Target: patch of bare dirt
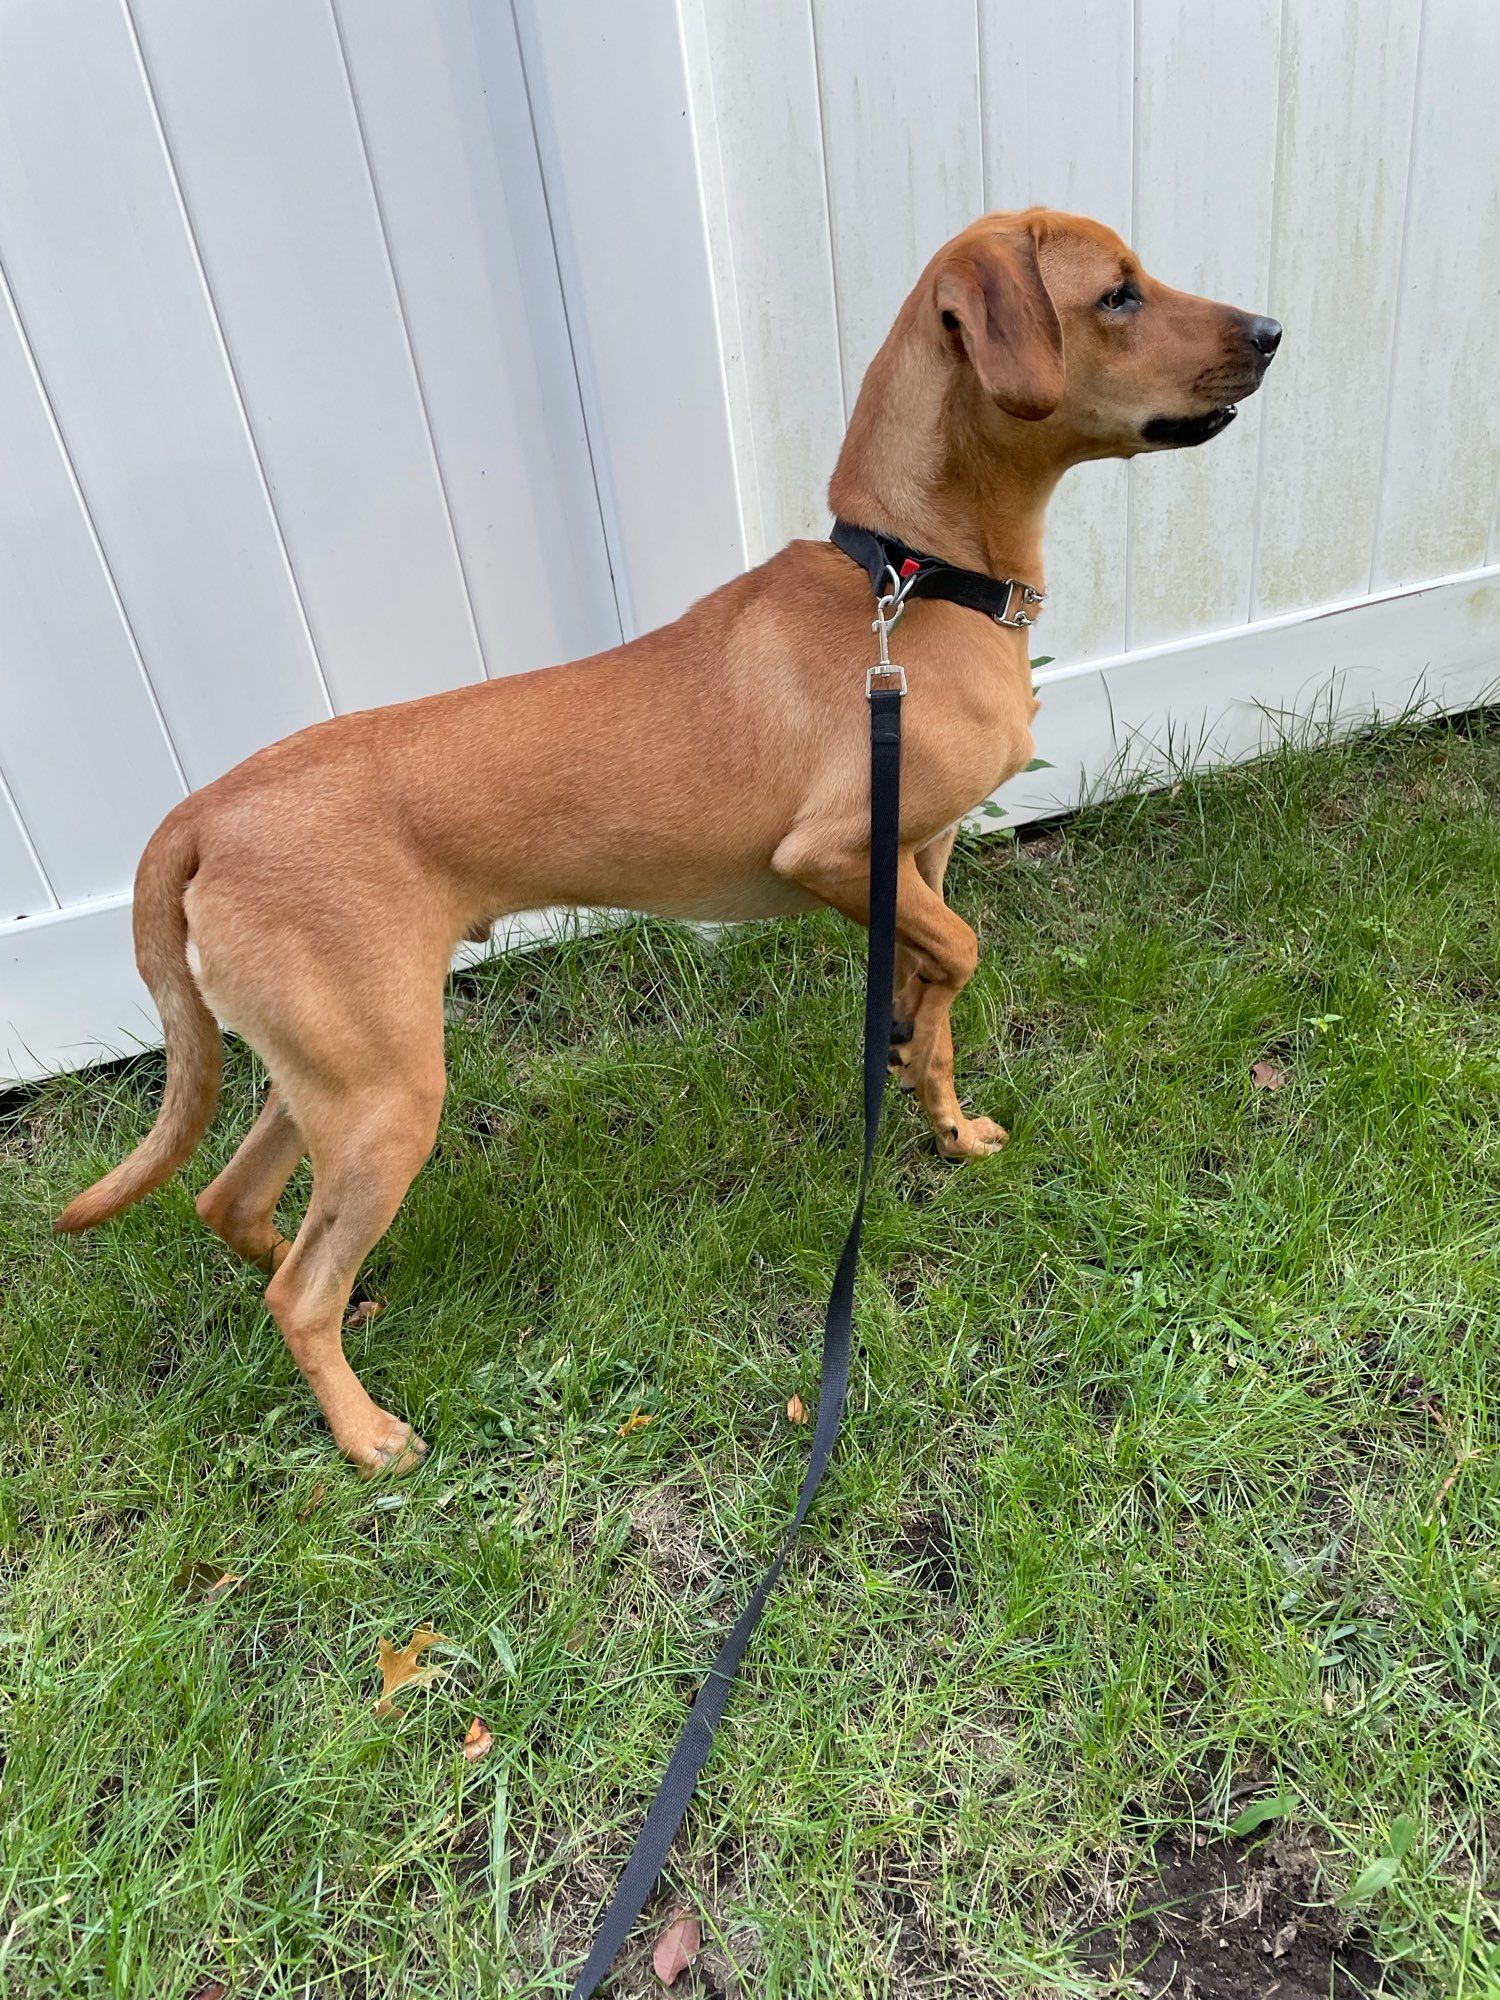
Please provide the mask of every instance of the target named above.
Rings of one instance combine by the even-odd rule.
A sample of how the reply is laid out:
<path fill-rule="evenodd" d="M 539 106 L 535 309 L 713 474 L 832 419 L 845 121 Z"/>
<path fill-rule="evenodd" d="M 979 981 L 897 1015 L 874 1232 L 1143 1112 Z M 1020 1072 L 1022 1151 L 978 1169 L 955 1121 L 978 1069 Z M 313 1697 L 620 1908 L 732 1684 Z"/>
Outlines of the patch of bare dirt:
<path fill-rule="evenodd" d="M 896 1546 L 896 1563 L 899 1571 L 919 1586 L 939 1596 L 951 1599 L 957 1590 L 960 1578 L 958 1559 L 950 1525 L 939 1513 L 929 1513 L 906 1520 Z"/>
<path fill-rule="evenodd" d="M 1379 1965 L 1339 1911 L 1320 1899 L 1317 1860 L 1309 1849 L 1271 1841 L 1257 1846 L 1228 1842 L 1199 1847 L 1171 1840 L 1158 1851 L 1158 1873 L 1122 1901 L 1123 1923 L 1091 1931 L 1082 1945 L 1082 1965 L 1105 1979 L 1106 1993 L 1151 1995 L 1153 2000 L 1357 2000 L 1393 1992 Z"/>
<path fill-rule="evenodd" d="M 1028 862 L 1034 865 L 1054 863 L 1063 858 L 1067 847 L 1067 832 L 1064 824 L 1054 821 L 1047 821 L 1033 824 L 1018 831 L 1015 844 L 1017 852 Z"/>

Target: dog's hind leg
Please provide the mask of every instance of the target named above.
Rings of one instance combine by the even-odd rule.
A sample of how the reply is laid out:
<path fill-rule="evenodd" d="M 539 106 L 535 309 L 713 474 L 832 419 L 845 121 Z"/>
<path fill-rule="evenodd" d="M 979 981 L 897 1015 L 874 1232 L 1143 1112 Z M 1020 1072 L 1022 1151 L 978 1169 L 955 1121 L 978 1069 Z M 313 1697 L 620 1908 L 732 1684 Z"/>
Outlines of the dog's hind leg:
<path fill-rule="evenodd" d="M 305 1139 L 274 1084 L 256 1121 L 227 1166 L 196 1198 L 198 1216 L 238 1255 L 273 1275 L 291 1246 L 276 1228 L 275 1209 L 290 1177 L 306 1151 Z"/>
<path fill-rule="evenodd" d="M 343 1321 L 353 1283 L 366 1256 L 388 1227 L 435 1139 L 445 1086 L 442 991 L 459 917 L 417 875 L 388 864 L 375 879 L 347 878 L 337 896 L 315 876 L 300 904 L 272 876 L 253 874 L 250 858 L 199 886 L 187 913 L 200 956 L 199 984 L 213 1012 L 257 1050 L 276 1088 L 245 1146 L 203 1200 L 207 1220 L 235 1227 L 245 1249 L 266 1252 L 274 1267 L 264 1297 L 296 1363 L 318 1400 L 338 1446 L 365 1474 L 409 1468 L 425 1449 L 406 1424 L 371 1400 L 343 1354 Z M 273 1200 L 305 1148 L 312 1165 L 312 1191 L 300 1229 L 284 1254 L 274 1244 Z M 275 950 L 247 948 L 254 938 L 275 941 Z"/>
<path fill-rule="evenodd" d="M 405 1422 L 378 1406 L 361 1385 L 342 1349 L 343 1322 L 354 1281 L 367 1254 L 386 1230 L 433 1144 L 444 1091 L 440 1039 L 433 1063 L 335 1094 L 321 1081 L 314 1092 L 297 1082 L 291 1091 L 313 1160 L 313 1195 L 297 1238 L 267 1286 L 266 1301 L 298 1366 L 318 1400 L 338 1447 L 364 1475 L 411 1470 L 425 1452 L 425 1444 Z"/>

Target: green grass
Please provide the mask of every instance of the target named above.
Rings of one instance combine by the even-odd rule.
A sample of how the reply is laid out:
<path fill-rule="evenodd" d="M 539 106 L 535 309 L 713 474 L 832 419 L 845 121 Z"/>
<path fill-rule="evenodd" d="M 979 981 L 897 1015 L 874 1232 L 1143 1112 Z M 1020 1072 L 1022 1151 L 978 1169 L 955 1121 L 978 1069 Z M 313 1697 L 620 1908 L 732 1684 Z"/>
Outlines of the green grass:
<path fill-rule="evenodd" d="M 1500 929 L 1500 732 L 1474 721 L 1300 753 L 1090 812 L 1037 838 L 961 845 L 949 893 L 982 934 L 982 970 L 957 1010 L 962 1089 L 1015 1132 L 1004 1155 L 955 1172 L 937 1161 L 917 1110 L 893 1097 L 869 1224 L 850 1415 L 836 1464 L 756 1645 L 662 1898 L 700 1910 L 714 1990 L 776 1997 L 1077 1992 L 1076 1940 L 1105 1893 L 1171 1829 L 1221 1831 L 1249 1799 L 1281 1790 L 1334 1898 L 1410 1814 L 1418 1835 L 1400 1873 L 1357 1914 L 1403 1992 L 1495 1995 L 1500 1804 Z M 860 940 L 832 917 L 702 937 L 649 924 L 491 964 L 461 983 L 439 1147 L 365 1276 L 383 1314 L 349 1339 L 364 1380 L 431 1440 L 430 1462 L 398 1491 L 365 1488 L 337 1460 L 247 1273 L 196 1222 L 190 1201 L 247 1124 L 260 1080 L 236 1050 L 218 1131 L 188 1177 L 91 1239 L 53 1241 L 50 1215 L 147 1128 L 161 1085 L 156 1056 L 9 1099 L 0 1126 L 0 1407 L 4 1407 L 0 1990 L 23 1995 L 187 1996 L 212 1975 L 241 1995 L 562 1994 L 717 1635 L 772 1549 L 807 1447 L 783 1406 L 815 1399 L 817 1326 L 853 1189 Z M 451 1640 L 444 1677 L 376 1720 L 376 1643 L 428 1620 Z M 213 1563 L 244 1581 L 208 1604 L 174 1582 L 185 1562 Z M 475 1712 L 497 1743 L 472 1767 L 456 1753 Z M 656 1991 L 638 1951 L 615 1990 Z M 1249 1083 L 1260 1057 L 1287 1072 L 1274 1094 Z"/>

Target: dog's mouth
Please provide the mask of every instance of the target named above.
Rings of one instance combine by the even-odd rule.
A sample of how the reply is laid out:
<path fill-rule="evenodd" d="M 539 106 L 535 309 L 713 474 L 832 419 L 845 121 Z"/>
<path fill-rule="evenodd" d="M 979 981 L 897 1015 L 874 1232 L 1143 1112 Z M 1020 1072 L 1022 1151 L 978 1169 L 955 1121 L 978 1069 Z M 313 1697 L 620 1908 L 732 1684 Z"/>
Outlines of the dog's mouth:
<path fill-rule="evenodd" d="M 1238 415 L 1237 403 L 1227 403 L 1202 414 L 1188 417 L 1156 416 L 1146 422 L 1142 428 L 1142 437 L 1146 442 L 1172 447 L 1183 447 L 1201 444 L 1224 430 Z"/>

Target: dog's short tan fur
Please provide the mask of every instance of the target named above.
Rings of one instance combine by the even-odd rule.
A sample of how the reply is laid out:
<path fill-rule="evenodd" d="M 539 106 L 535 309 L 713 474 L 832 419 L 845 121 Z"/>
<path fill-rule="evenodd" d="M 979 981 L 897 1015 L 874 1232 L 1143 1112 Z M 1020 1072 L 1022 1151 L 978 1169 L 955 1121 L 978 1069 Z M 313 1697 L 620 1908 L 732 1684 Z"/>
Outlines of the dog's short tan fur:
<path fill-rule="evenodd" d="M 409 1467 L 425 1448 L 406 1424 L 372 1402 L 343 1356 L 341 1326 L 355 1276 L 433 1145 L 444 1089 L 442 986 L 455 944 L 506 913 L 561 905 L 620 907 L 693 918 L 745 918 L 829 905 L 863 922 L 868 858 L 866 668 L 872 657 L 870 583 L 855 564 L 827 543 L 799 542 L 696 604 L 675 623 L 594 658 L 321 724 L 265 749 L 173 809 L 147 846 L 136 881 L 137 960 L 164 1019 L 169 1077 L 157 1126 L 129 1158 L 67 1208 L 58 1228 L 88 1228 L 161 1183 L 190 1156 L 213 1116 L 220 1064 L 219 1017 L 261 1053 L 274 1084 L 255 1127 L 197 1207 L 228 1245 L 272 1274 L 265 1297 L 342 1450 L 366 1472 Z M 943 248 L 923 273 L 866 376 L 829 492 L 834 511 L 961 565 L 1041 585 L 1043 511 L 1070 464 L 1150 448 L 1142 430 L 1155 418 L 1188 425 L 1257 386 L 1269 355 L 1249 315 L 1157 285 L 1112 232 L 1086 219 L 1035 210 L 983 218 Z M 1004 1143 L 1000 1126 L 962 1111 L 954 1090 L 950 1008 L 978 960 L 975 933 L 944 904 L 942 882 L 956 821 L 1029 760 L 1034 709 L 1026 635 L 941 600 L 910 605 L 896 649 L 907 671 L 897 923 L 903 962 L 895 1014 L 911 1031 L 898 1055 L 947 1157 L 969 1160 Z M 290 1248 L 276 1231 L 275 1205 L 305 1150 L 314 1166 L 311 1205 Z"/>

